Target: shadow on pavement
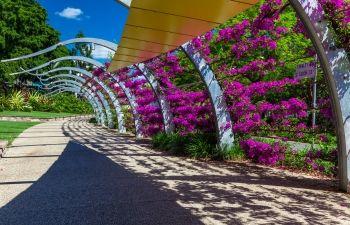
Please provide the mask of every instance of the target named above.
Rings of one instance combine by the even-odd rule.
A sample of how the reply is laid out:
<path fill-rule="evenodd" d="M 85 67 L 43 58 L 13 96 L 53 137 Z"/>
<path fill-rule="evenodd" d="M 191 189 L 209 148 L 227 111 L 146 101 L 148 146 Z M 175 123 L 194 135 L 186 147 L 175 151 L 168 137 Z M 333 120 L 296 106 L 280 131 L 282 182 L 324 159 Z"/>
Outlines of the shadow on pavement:
<path fill-rule="evenodd" d="M 0 209 L 0 225 L 31 225 L 50 224 L 54 225 L 65 224 L 84 225 L 88 224 L 95 225 L 121 224 L 125 225 L 130 224 L 172 224 L 176 225 L 183 224 L 203 224 L 187 210 L 176 203 L 177 196 L 151 180 L 137 175 L 120 166 L 102 154 L 76 143 L 70 142 L 63 153 L 43 176 L 5 206 Z"/>

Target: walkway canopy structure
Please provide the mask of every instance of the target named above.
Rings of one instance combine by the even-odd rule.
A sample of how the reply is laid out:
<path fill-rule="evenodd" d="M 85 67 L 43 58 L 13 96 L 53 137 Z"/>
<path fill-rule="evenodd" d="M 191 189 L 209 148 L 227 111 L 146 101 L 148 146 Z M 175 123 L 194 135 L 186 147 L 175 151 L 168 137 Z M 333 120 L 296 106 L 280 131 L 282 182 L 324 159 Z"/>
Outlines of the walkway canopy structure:
<path fill-rule="evenodd" d="M 129 16 L 124 29 L 123 35 L 113 59 L 109 71 L 114 71 L 121 68 L 147 60 L 177 48 L 183 44 L 204 33 L 216 27 L 259 2 L 258 0 L 218 0 L 214 1 L 210 0 L 182 0 L 172 1 L 154 0 L 150 1 L 139 0 L 121 1 L 129 9 Z"/>
<path fill-rule="evenodd" d="M 60 43 L 46 50 L 18 58 L 1 61 L 6 62 L 24 59 L 42 54 L 52 50 L 61 45 L 80 42 L 87 43 L 96 43 L 116 51 L 108 70 L 101 68 L 104 79 L 95 82 L 107 82 L 110 87 L 121 88 L 126 95 L 133 110 L 136 130 L 140 130 L 136 108 L 138 107 L 135 97 L 130 95 L 133 93 L 131 85 L 125 85 L 127 81 L 140 81 L 139 72 L 153 90 L 156 99 L 151 105 L 161 108 L 165 132 L 172 132 L 173 128 L 171 110 L 159 87 L 159 81 L 146 66 L 146 61 L 175 49 L 182 51 L 192 63 L 199 74 L 209 96 L 210 104 L 213 114 L 218 143 L 222 150 L 231 147 L 234 142 L 234 133 L 232 127 L 232 121 L 221 86 L 209 63 L 198 49 L 193 44 L 192 39 L 214 28 L 223 23 L 233 16 L 256 4 L 258 0 L 194 0 L 190 1 L 186 0 L 169 1 L 159 0 L 136 0 L 130 1 L 124 0 L 120 2 L 130 9 L 129 16 L 118 49 L 115 44 L 95 39 L 75 39 Z M 337 47 L 334 43 L 334 37 L 330 30 L 321 4 L 316 0 L 289 0 L 289 5 L 293 7 L 303 24 L 315 48 L 329 87 L 336 122 L 339 150 L 339 166 L 340 188 L 346 191 L 350 191 L 350 103 L 350 64 L 345 50 Z M 72 85 L 68 85 L 66 90 L 72 90 Z M 58 88 L 62 89 L 62 84 Z"/>

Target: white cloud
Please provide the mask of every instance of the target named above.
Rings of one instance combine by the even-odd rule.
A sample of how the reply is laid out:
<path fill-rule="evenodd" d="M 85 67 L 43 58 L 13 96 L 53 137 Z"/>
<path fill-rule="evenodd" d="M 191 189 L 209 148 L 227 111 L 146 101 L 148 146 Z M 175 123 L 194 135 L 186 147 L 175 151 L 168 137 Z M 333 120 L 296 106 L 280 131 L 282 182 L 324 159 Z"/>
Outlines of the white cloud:
<path fill-rule="evenodd" d="M 126 5 L 130 7 L 132 0 L 118 0 L 121 2 Z"/>
<path fill-rule="evenodd" d="M 100 59 L 107 59 L 114 55 L 114 52 L 106 48 L 101 46 L 95 45 L 95 48 L 92 53 L 93 58 Z"/>
<path fill-rule="evenodd" d="M 78 8 L 74 8 L 68 7 L 66 8 L 62 11 L 60 12 L 56 12 L 56 14 L 64 18 L 70 19 L 74 19 L 78 20 L 82 19 L 79 17 L 84 14 L 82 10 Z"/>

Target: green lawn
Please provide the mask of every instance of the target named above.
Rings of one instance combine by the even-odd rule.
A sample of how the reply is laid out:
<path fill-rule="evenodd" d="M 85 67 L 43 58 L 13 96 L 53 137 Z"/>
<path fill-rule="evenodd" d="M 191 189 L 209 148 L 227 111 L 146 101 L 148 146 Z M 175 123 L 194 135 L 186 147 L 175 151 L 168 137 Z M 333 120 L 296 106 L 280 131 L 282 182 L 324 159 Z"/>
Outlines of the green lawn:
<path fill-rule="evenodd" d="M 0 112 L 0 117 L 8 116 L 9 117 L 29 117 L 43 119 L 48 119 L 60 117 L 64 117 L 73 116 L 77 114 L 65 113 L 60 113 L 42 112 L 35 111 L 29 112 L 10 111 L 2 111 L 4 112 Z"/>
<path fill-rule="evenodd" d="M 4 121 L 0 121 L 0 140 L 5 140 L 9 142 L 10 145 L 14 139 L 25 130 L 35 125 L 39 124 L 39 122 L 20 122 Z"/>

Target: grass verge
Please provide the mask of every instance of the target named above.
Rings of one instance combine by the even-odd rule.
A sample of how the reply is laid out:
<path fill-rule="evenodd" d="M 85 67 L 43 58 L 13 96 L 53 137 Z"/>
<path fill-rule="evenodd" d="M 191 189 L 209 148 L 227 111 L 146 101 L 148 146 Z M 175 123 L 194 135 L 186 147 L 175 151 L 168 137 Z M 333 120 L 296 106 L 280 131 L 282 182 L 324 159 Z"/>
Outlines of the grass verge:
<path fill-rule="evenodd" d="M 4 140 L 9 142 L 9 145 L 13 142 L 15 138 L 19 136 L 23 131 L 35 125 L 40 124 L 39 122 L 20 122 L 4 121 L 0 121 L 0 140 Z"/>
<path fill-rule="evenodd" d="M 77 114 L 67 113 L 58 113 L 44 112 L 34 111 L 30 112 L 12 111 L 2 111 L 4 112 L 0 112 L 0 117 L 28 117 L 42 119 L 51 119 L 61 117 L 65 117 L 74 116 Z"/>

